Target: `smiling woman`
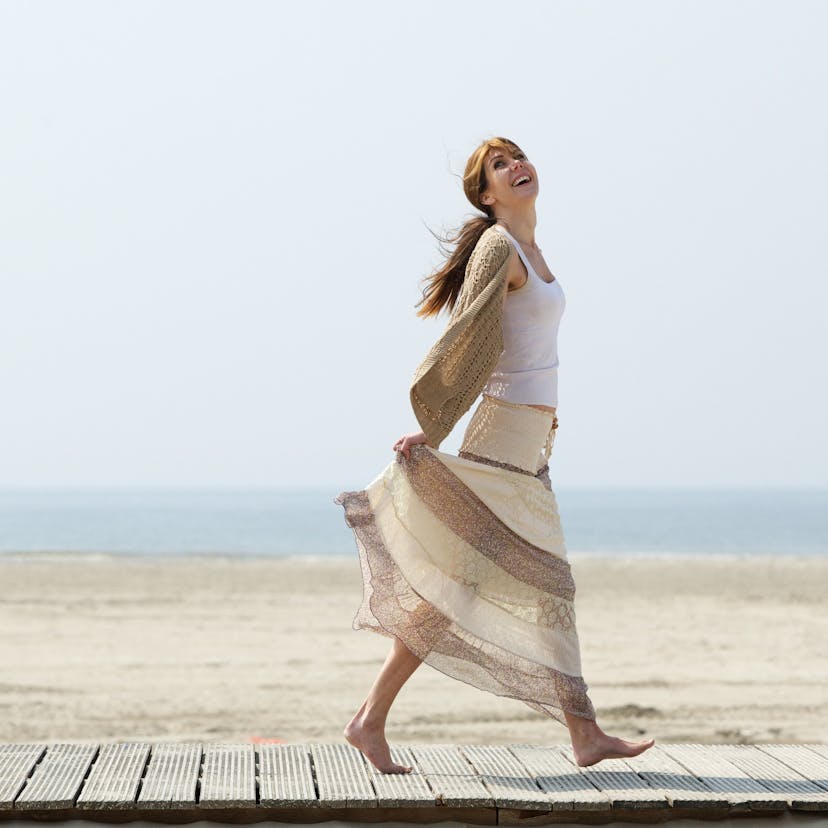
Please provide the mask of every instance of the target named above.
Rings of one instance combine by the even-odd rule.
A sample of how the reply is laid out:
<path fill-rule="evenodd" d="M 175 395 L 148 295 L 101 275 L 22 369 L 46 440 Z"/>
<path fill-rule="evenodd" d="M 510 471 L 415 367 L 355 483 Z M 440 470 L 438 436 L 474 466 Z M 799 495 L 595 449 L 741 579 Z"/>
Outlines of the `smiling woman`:
<path fill-rule="evenodd" d="M 390 707 L 403 684 L 423 661 L 450 676 L 496 694 L 517 699 L 569 727 L 576 762 L 587 766 L 606 758 L 637 755 L 654 741 L 633 743 L 605 734 L 598 726 L 582 673 L 574 607 L 575 589 L 548 469 L 557 427 L 557 334 L 566 299 L 534 240 L 538 173 L 521 149 L 508 138 L 484 140 L 468 160 L 463 187 L 470 202 L 482 212 L 445 241 L 456 245 L 444 265 L 428 278 L 418 315 L 427 317 L 449 309 L 448 327 L 415 372 L 409 399 L 423 431 L 402 436 L 394 445 L 395 460 L 362 491 L 341 493 L 336 499 L 355 535 L 363 576 L 363 600 L 352 625 L 393 638 L 392 650 L 367 697 L 345 729 L 345 735 L 380 771 L 397 773 L 411 770 L 392 761 L 384 730 Z M 482 392 L 457 456 L 439 450 L 440 443 Z"/>

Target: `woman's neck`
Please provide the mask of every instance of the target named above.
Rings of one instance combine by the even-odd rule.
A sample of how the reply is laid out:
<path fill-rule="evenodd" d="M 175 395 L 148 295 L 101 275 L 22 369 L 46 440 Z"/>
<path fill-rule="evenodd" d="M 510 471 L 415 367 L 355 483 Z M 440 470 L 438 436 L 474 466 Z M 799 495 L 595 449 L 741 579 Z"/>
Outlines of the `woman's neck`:
<path fill-rule="evenodd" d="M 519 212 L 515 211 L 507 213 L 496 215 L 497 222 L 502 224 L 511 235 L 524 247 L 536 250 L 535 237 L 536 215 L 534 204 L 528 205 L 526 209 Z"/>

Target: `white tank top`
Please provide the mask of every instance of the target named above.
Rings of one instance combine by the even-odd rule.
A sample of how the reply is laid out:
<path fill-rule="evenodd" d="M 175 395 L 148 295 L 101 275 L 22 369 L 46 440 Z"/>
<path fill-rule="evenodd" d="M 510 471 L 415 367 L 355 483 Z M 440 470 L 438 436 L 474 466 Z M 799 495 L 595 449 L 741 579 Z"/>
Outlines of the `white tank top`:
<path fill-rule="evenodd" d="M 518 289 L 507 292 L 503 316 L 504 349 L 482 393 L 514 403 L 558 406 L 557 384 L 558 365 L 557 336 L 560 322 L 565 306 L 565 296 L 557 278 L 548 283 L 536 273 L 516 240 L 500 224 L 493 225 L 512 242 L 525 265 L 528 275 L 526 283 Z"/>

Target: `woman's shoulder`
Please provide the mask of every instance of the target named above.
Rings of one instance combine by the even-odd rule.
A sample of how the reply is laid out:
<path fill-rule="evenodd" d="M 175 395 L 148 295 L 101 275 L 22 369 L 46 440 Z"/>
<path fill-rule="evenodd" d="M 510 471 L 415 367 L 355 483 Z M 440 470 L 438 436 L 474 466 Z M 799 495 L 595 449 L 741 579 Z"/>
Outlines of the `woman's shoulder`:
<path fill-rule="evenodd" d="M 493 268 L 495 273 L 508 258 L 513 247 L 506 236 L 497 229 L 496 225 L 492 225 L 483 232 L 475 246 L 469 261 L 469 267 L 484 268 Z"/>
<path fill-rule="evenodd" d="M 498 224 L 493 224 L 483 232 L 475 248 L 483 246 L 490 246 L 499 249 L 511 250 L 511 245 L 505 234 L 498 229 Z"/>

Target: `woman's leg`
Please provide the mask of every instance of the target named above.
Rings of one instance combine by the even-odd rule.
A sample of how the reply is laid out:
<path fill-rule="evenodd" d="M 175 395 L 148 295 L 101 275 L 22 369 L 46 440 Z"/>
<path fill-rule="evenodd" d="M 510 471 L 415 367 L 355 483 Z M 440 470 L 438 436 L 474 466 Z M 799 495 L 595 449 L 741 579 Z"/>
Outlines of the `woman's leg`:
<path fill-rule="evenodd" d="M 396 636 L 390 651 L 381 670 L 362 705 L 344 730 L 345 738 L 362 752 L 382 773 L 409 773 L 413 768 L 394 763 L 391 759 L 390 750 L 384 733 L 387 716 L 391 706 L 399 691 L 407 680 L 422 662 Z"/>
<path fill-rule="evenodd" d="M 565 712 L 566 721 L 569 728 L 573 751 L 578 766 L 588 766 L 607 758 L 620 758 L 634 756 L 653 746 L 655 740 L 651 739 L 641 742 L 631 742 L 616 737 L 612 737 L 602 731 L 596 721 L 584 718 Z"/>

